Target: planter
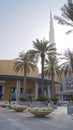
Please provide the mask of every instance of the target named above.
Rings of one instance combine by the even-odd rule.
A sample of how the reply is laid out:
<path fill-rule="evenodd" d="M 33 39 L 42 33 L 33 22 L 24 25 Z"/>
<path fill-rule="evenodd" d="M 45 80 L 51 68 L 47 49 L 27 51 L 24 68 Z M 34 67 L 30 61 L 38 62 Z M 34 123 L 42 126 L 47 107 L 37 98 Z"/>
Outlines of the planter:
<path fill-rule="evenodd" d="M 57 105 L 58 101 L 58 97 L 52 97 L 51 99 L 52 105 Z"/>
<path fill-rule="evenodd" d="M 30 111 L 34 116 L 43 117 L 44 117 L 51 113 L 52 112 L 48 112 L 40 111 L 42 112 L 38 111 Z"/>
<path fill-rule="evenodd" d="M 72 113 L 71 118 L 73 121 L 73 115 Z"/>
<path fill-rule="evenodd" d="M 14 111 L 18 112 L 22 112 L 27 109 L 25 108 L 14 108 L 13 107 Z"/>
<path fill-rule="evenodd" d="M 53 112 L 53 109 L 51 108 L 46 107 L 42 107 L 40 108 L 30 108 L 29 111 L 31 113 L 35 116 L 40 117 L 44 117 L 48 115 L 52 112 Z"/>
<path fill-rule="evenodd" d="M 30 103 L 30 107 L 46 107 L 48 105 L 47 101 L 43 102 L 44 101 L 32 101 L 34 102 Z"/>
<path fill-rule="evenodd" d="M 30 101 L 29 98 L 21 96 L 20 95 L 18 102 L 18 104 L 22 105 L 26 105 L 29 106 L 30 105 Z"/>
<path fill-rule="evenodd" d="M 18 112 L 22 112 L 27 109 L 27 106 L 20 105 L 16 104 L 17 105 L 11 105 L 10 108 L 11 108 L 15 111 Z"/>
<path fill-rule="evenodd" d="M 7 103 L 0 103 L 0 107 L 9 107 L 9 104 Z"/>
<path fill-rule="evenodd" d="M 53 109 L 57 109 L 57 105 L 53 104 L 51 106 Z"/>
<path fill-rule="evenodd" d="M 67 109 L 67 114 L 73 114 L 73 106 L 69 106 L 68 104 Z"/>
<path fill-rule="evenodd" d="M 30 106 L 30 101 L 18 101 L 19 106 L 20 105 L 23 105 Z"/>

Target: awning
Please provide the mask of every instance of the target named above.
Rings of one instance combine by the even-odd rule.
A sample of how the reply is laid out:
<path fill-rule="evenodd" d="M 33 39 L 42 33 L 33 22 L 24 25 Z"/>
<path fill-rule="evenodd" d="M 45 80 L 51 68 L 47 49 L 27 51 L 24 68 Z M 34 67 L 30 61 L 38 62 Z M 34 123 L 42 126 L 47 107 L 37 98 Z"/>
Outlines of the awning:
<path fill-rule="evenodd" d="M 58 95 L 71 95 L 72 94 L 73 96 L 73 89 L 69 90 L 67 90 L 55 93 Z"/>

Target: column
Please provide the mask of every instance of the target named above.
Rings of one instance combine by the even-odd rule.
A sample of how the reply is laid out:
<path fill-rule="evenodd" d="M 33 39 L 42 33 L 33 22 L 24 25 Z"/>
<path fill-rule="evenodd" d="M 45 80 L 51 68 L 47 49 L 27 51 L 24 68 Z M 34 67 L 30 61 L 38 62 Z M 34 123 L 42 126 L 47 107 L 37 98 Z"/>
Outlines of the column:
<path fill-rule="evenodd" d="M 20 95 L 20 86 L 21 82 L 18 80 L 17 79 L 16 88 L 16 100 L 18 103 L 18 99 Z"/>
<path fill-rule="evenodd" d="M 48 97 L 51 97 L 51 94 L 50 85 L 46 86 L 48 87 Z"/>
<path fill-rule="evenodd" d="M 35 85 L 35 99 L 39 98 L 38 97 L 38 82 L 36 82 Z"/>

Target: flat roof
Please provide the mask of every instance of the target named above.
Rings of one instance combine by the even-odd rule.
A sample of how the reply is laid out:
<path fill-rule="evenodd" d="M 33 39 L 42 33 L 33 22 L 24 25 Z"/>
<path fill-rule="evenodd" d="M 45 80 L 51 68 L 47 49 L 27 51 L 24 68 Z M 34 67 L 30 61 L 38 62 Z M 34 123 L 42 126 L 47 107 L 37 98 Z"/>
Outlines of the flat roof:
<path fill-rule="evenodd" d="M 19 80 L 24 81 L 24 76 L 12 75 L 0 74 L 0 80 L 14 80 L 12 81 L 16 80 L 14 81 Z M 27 81 L 36 81 L 40 82 L 41 81 L 41 77 L 27 77 Z M 45 78 L 44 77 L 44 82 L 49 83 L 51 83 L 51 79 Z M 57 84 L 60 84 L 60 82 L 58 81 L 53 81 Z"/>

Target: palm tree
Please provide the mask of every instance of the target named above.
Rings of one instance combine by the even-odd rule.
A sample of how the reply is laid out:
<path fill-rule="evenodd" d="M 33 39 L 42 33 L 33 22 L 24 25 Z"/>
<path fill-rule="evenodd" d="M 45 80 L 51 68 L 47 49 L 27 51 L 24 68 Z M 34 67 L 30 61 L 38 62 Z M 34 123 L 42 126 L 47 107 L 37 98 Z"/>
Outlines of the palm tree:
<path fill-rule="evenodd" d="M 65 3 L 64 5 L 61 9 L 62 12 L 61 16 L 54 16 L 54 17 L 58 22 L 59 23 L 63 25 L 67 25 L 73 28 L 73 1 L 72 0 L 68 0 L 66 5 Z M 71 29 L 67 31 L 66 34 L 68 34 L 73 31 L 73 29 Z"/>
<path fill-rule="evenodd" d="M 24 76 L 24 95 L 26 98 L 26 94 L 27 82 L 27 73 L 31 72 L 31 68 L 33 70 L 35 70 L 36 66 L 34 60 L 33 62 L 33 58 L 31 61 L 30 56 L 27 51 L 25 54 L 24 52 L 20 52 L 19 55 L 19 57 L 15 59 L 14 65 L 13 69 L 14 69 L 16 73 L 21 70 L 22 72 L 23 70 Z"/>
<path fill-rule="evenodd" d="M 56 76 L 58 70 L 59 73 L 58 69 L 59 71 L 58 61 L 57 57 L 55 55 L 53 56 L 49 56 L 48 54 L 48 59 L 45 60 L 45 65 L 44 70 L 45 76 L 49 76 L 51 79 L 52 80 L 51 85 L 51 97 L 55 96 L 54 95 L 55 90 L 54 77 Z"/>
<path fill-rule="evenodd" d="M 65 50 L 65 51 L 62 58 L 61 59 L 62 63 L 60 65 L 60 72 L 62 73 L 59 73 L 59 78 L 61 79 L 62 83 L 63 83 L 64 83 L 63 79 L 65 78 L 63 77 L 68 77 L 69 79 L 70 75 L 72 78 L 73 74 L 73 51 L 72 51 L 69 49 Z M 62 94 L 62 101 L 63 99 L 63 92 Z M 63 90 L 63 84 L 62 84 L 61 88 L 62 87 Z M 62 89 L 61 93 L 63 91 Z"/>
<path fill-rule="evenodd" d="M 64 79 L 64 72 L 63 68 L 60 67 L 60 64 L 56 70 L 57 76 L 60 82 L 60 87 L 61 97 L 62 102 L 63 100 L 63 91 Z"/>
<path fill-rule="evenodd" d="M 42 40 L 36 39 L 36 41 L 33 41 L 33 45 L 34 49 L 33 50 L 29 50 L 30 54 L 31 52 L 32 57 L 35 57 L 37 60 L 38 63 L 40 57 L 41 61 L 41 85 L 42 89 L 41 87 L 42 92 L 41 90 L 41 96 L 44 96 L 44 63 L 46 55 L 52 55 L 56 52 L 55 43 L 51 44 L 46 40 L 44 39 Z"/>
<path fill-rule="evenodd" d="M 73 51 L 70 50 L 70 49 L 66 49 L 68 50 L 65 50 L 65 52 L 62 58 L 63 62 L 63 64 L 62 62 L 60 66 L 64 72 L 64 75 L 70 75 L 68 76 L 72 75 L 73 77 Z"/>

